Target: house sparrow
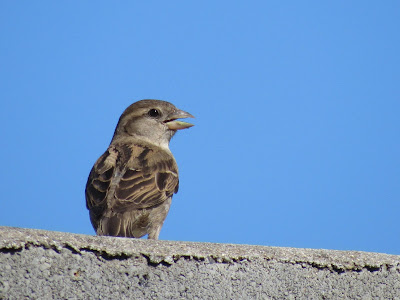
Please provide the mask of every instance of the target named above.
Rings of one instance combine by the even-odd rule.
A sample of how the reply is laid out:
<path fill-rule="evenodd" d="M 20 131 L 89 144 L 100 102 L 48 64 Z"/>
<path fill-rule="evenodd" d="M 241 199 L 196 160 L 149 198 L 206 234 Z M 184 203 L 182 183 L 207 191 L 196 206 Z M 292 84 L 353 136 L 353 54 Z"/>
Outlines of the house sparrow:
<path fill-rule="evenodd" d="M 159 100 L 141 100 L 129 106 L 120 117 L 111 142 L 107 150 L 95 163 L 89 175 L 85 191 L 86 197 L 86 205 L 89 211 L 91 222 L 98 235 L 102 235 L 139 238 L 147 234 L 149 239 L 158 239 L 161 228 L 170 208 L 172 196 L 178 191 L 179 181 L 177 164 L 169 148 L 169 143 L 177 130 L 188 128 L 194 125 L 176 119 L 193 117 L 191 114 L 178 109 L 171 103 Z"/>

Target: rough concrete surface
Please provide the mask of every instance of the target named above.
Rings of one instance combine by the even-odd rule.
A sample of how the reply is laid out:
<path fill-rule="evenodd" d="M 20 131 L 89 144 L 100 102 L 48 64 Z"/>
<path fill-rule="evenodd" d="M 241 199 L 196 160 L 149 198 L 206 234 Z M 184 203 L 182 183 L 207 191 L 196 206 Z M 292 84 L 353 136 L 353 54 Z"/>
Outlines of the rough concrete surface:
<path fill-rule="evenodd" d="M 8 227 L 0 227 L 0 299 L 7 299 L 400 299 L 400 256 L 365 252 L 303 249 L 224 244 L 160 241 L 94 236 Z"/>

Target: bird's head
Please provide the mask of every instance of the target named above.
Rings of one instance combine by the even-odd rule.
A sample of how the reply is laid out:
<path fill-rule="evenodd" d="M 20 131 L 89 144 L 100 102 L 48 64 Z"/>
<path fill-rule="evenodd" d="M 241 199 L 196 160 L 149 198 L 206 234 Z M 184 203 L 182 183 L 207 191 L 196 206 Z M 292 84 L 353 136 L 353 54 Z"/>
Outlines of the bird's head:
<path fill-rule="evenodd" d="M 172 104 L 168 102 L 159 100 L 145 99 L 131 104 L 123 113 L 120 118 L 113 137 L 113 140 L 120 137 L 127 136 L 135 137 L 163 147 L 168 147 L 169 142 L 177 130 L 188 128 L 194 126 L 193 124 L 177 120 L 177 119 L 188 118 L 195 118 L 189 113 L 181 110 L 177 108 Z"/>

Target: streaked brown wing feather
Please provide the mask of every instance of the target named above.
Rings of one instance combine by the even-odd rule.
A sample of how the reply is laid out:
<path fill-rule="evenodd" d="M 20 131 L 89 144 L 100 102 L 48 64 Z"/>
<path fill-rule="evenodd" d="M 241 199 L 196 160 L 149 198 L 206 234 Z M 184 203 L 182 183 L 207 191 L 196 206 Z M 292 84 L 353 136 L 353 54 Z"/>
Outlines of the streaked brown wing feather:
<path fill-rule="evenodd" d="M 90 217 L 93 225 L 97 228 L 98 222 L 104 212 L 107 208 L 107 195 L 110 188 L 111 184 L 112 177 L 115 171 L 117 158 L 118 158 L 118 152 L 114 147 L 110 147 L 97 161 L 90 172 L 86 187 L 85 193 L 86 197 L 86 205 L 90 212 Z"/>
<path fill-rule="evenodd" d="M 128 162 L 126 167 L 121 174 L 121 177 L 115 190 L 115 197 L 113 198 L 112 209 L 117 212 L 122 212 L 127 210 L 148 208 L 158 205 L 162 203 L 172 196 L 179 181 L 177 167 L 172 155 L 161 149 L 157 150 L 151 149 L 147 147 L 143 147 L 139 154 Z M 133 152 L 139 153 L 136 148 Z M 133 146 L 137 148 L 141 146 Z"/>
<path fill-rule="evenodd" d="M 162 203 L 177 192 L 179 183 L 177 166 L 175 161 L 171 154 L 161 149 L 153 149 L 147 146 L 141 145 L 130 145 L 122 144 L 112 146 L 100 157 L 94 166 L 89 176 L 86 188 L 86 203 L 91 215 L 92 224 L 97 228 L 99 221 L 106 212 L 111 213 L 123 213 L 129 211 L 148 208 L 156 206 Z"/>

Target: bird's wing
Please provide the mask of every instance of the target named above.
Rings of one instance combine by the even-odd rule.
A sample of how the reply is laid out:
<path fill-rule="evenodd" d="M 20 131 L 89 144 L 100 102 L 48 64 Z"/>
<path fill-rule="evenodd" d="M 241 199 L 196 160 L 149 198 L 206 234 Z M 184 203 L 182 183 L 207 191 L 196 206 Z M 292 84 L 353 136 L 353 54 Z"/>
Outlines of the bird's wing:
<path fill-rule="evenodd" d="M 86 201 L 87 207 L 92 213 L 96 219 L 99 219 L 107 209 L 111 209 L 114 213 L 120 213 L 137 209 L 142 209 L 152 207 L 162 203 L 178 191 L 179 183 L 177 165 L 172 155 L 162 149 L 141 145 L 115 145 L 110 147 L 97 161 L 91 171 L 88 180 L 86 188 Z"/>
<path fill-rule="evenodd" d="M 116 170 L 119 153 L 115 148 L 110 147 L 95 163 L 89 175 L 85 190 L 86 202 L 86 206 L 90 213 L 90 218 L 93 225 L 97 230 L 99 223 L 102 216 L 107 209 L 107 196 L 111 187 L 111 182 Z"/>

